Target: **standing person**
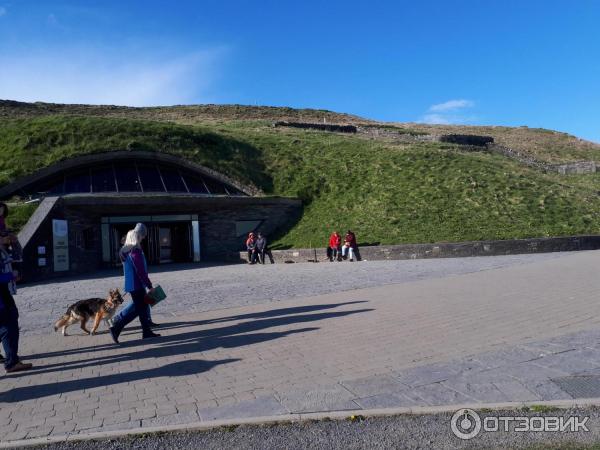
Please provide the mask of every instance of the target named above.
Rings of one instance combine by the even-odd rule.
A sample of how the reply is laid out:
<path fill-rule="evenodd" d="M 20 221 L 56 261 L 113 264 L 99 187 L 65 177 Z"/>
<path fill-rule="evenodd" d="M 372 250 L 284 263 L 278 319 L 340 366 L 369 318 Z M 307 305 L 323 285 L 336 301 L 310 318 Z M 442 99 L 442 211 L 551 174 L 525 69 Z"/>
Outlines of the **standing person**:
<path fill-rule="evenodd" d="M 341 238 L 340 234 L 335 230 L 331 235 L 329 239 L 329 256 L 330 261 L 340 260 L 341 254 Z"/>
<path fill-rule="evenodd" d="M 353 262 L 357 248 L 356 238 L 354 233 L 350 230 L 348 230 L 344 238 L 344 244 L 342 247 L 342 257 L 346 260 L 346 253 L 349 253 L 350 261 Z"/>
<path fill-rule="evenodd" d="M 13 274 L 13 258 L 6 245 L 12 245 L 18 239 L 14 235 L 9 233 L 6 229 L 5 223 L 3 219 L 7 210 L 5 203 L 0 203 L 0 227 L 0 273 L 5 274 Z M 11 295 L 16 295 L 16 278 L 6 280 L 8 291 Z M 5 359 L 0 352 L 0 362 L 5 362 Z"/>
<path fill-rule="evenodd" d="M 141 223 L 137 223 L 133 230 L 129 230 L 132 231 L 137 232 L 140 238 L 140 242 L 147 237 L 147 227 Z M 133 302 L 129 302 L 123 309 L 119 314 L 125 317 L 128 317 L 132 315 L 135 316 L 135 305 Z M 150 305 L 146 304 L 147 314 L 150 321 L 150 327 L 155 328 L 160 327 L 160 325 L 152 321 L 151 313 L 151 309 Z M 126 236 L 125 235 L 121 240 L 121 245 L 125 246 Z M 143 249 L 142 252 L 143 255 Z"/>
<path fill-rule="evenodd" d="M 5 353 L 4 364 L 7 373 L 9 373 L 31 369 L 32 363 L 23 363 L 18 356 L 19 331 L 18 316 L 19 318 L 18 310 L 9 288 L 9 283 L 15 281 L 18 277 L 18 272 L 12 270 L 8 271 L 11 266 L 10 261 L 10 257 L 7 252 L 5 246 L 10 244 L 10 237 L 0 237 L 0 263 L 1 267 L 0 280 L 0 340 L 3 345 Z"/>
<path fill-rule="evenodd" d="M 147 227 L 142 223 L 137 223 L 133 230 L 137 232 L 141 239 L 140 242 L 147 237 Z M 152 328 L 156 328 L 160 326 L 159 324 L 153 322 L 151 315 L 151 309 L 150 305 L 147 305 L 148 315 L 148 317 L 150 321 L 150 325 Z M 143 249 L 142 252 L 143 254 Z"/>
<path fill-rule="evenodd" d="M 250 232 L 246 241 L 246 244 L 248 256 L 248 264 L 252 264 L 255 262 L 256 254 L 255 256 L 256 250 L 256 238 L 254 233 Z"/>
<path fill-rule="evenodd" d="M 269 257 L 271 264 L 275 264 L 271 253 L 267 245 L 267 240 L 265 236 L 260 232 L 258 232 L 258 237 L 256 241 L 256 250 L 258 257 L 258 259 L 261 264 L 265 264 L 265 254 Z"/>
<path fill-rule="evenodd" d="M 13 262 L 21 262 L 22 256 L 22 248 L 18 240 L 17 236 L 12 233 L 8 228 L 6 222 L 6 218 L 9 212 L 8 207 L 4 202 L 0 202 L 0 236 L 10 236 L 11 240 L 7 245 L 7 247 L 12 258 Z"/>
<path fill-rule="evenodd" d="M 125 244 L 121 249 L 119 253 L 123 265 L 125 286 L 123 290 L 131 295 L 133 307 L 129 305 L 113 318 L 113 325 L 109 329 L 114 342 L 118 344 L 118 338 L 124 327 L 138 316 L 142 329 L 142 339 L 159 337 L 160 335 L 152 331 L 148 312 L 149 308 L 144 300 L 146 293 L 146 289 L 152 290 L 152 284 L 148 276 L 146 260 L 142 251 L 141 246 L 142 239 L 141 234 L 134 230 L 127 232 Z"/>

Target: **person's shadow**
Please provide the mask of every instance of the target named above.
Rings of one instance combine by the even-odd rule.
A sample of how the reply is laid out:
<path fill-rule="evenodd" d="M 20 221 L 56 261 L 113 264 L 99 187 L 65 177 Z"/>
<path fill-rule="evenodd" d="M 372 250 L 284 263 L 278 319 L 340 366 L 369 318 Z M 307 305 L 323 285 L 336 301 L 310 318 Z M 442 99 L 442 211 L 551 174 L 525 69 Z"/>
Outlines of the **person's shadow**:
<path fill-rule="evenodd" d="M 218 365 L 239 361 L 239 359 L 224 359 L 215 361 L 193 360 L 182 361 L 155 368 L 132 372 L 122 373 L 118 373 L 83 379 L 77 379 L 39 385 L 26 386 L 15 388 L 0 394 L 0 402 L 14 402 L 30 400 L 42 397 L 104 386 L 121 383 L 125 383 L 145 379 L 160 377 L 168 377 L 181 376 L 205 372 Z"/>
<path fill-rule="evenodd" d="M 80 353 L 88 355 L 92 352 L 103 352 L 112 348 L 131 349 L 130 352 L 105 355 L 70 361 L 63 361 L 36 367 L 31 371 L 14 374 L 10 378 L 23 377 L 34 377 L 41 374 L 94 367 L 105 365 L 156 359 L 203 352 L 218 348 L 237 348 L 281 338 L 293 334 L 309 332 L 320 328 L 308 327 L 277 332 L 257 332 L 268 328 L 317 321 L 371 311 L 371 309 L 361 309 L 346 311 L 313 312 L 319 308 L 328 309 L 335 306 L 328 304 L 295 308 L 284 308 L 279 311 L 284 316 L 272 317 L 275 311 L 235 316 L 231 316 L 230 320 L 257 318 L 246 322 L 208 329 L 192 330 L 156 339 L 156 346 L 137 349 L 147 343 L 140 340 L 126 342 L 118 348 L 113 344 L 81 348 L 35 355 L 41 358 L 71 356 Z M 79 390 L 94 388 L 120 383 L 155 377 L 184 375 L 209 370 L 216 365 L 237 361 L 235 358 L 218 361 L 201 361 L 176 363 L 152 369 L 116 374 L 97 376 L 83 379 L 17 387 L 0 394 L 0 402 L 11 402 L 32 399 Z M 313 313 L 303 314 L 292 314 L 296 312 L 309 312 Z M 191 321 L 188 325 L 197 325 Z"/>

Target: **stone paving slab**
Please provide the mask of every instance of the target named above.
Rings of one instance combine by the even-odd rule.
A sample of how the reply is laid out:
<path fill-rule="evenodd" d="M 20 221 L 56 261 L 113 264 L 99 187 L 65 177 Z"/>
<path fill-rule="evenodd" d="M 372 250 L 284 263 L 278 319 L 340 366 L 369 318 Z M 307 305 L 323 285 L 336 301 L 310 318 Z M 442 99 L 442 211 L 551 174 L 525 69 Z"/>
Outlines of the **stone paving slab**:
<path fill-rule="evenodd" d="M 263 304 L 175 316 L 155 314 L 155 320 L 163 322 L 162 338 L 141 341 L 139 329 L 133 328 L 122 334 L 122 345 L 116 346 L 104 330 L 96 336 L 45 334 L 24 334 L 21 356 L 35 364 L 35 371 L 2 376 L 0 388 L 0 440 L 5 441 L 78 433 L 191 423 L 206 420 L 360 408 L 445 405 L 459 403 L 510 401 L 535 401 L 572 398 L 552 380 L 599 370 L 600 326 L 599 278 L 595 275 L 600 253 L 586 252 L 485 271 L 288 300 L 277 304 Z"/>
<path fill-rule="evenodd" d="M 370 261 L 359 264 L 343 263 L 248 265 L 176 264 L 150 268 L 150 276 L 153 281 L 161 284 L 169 296 L 170 303 L 168 309 L 160 305 L 157 309 L 158 313 L 177 316 L 220 309 L 275 302 L 294 298 L 346 291 L 362 288 L 424 280 L 549 260 L 563 257 L 572 253 L 539 254 L 403 261 Z M 20 287 L 16 300 L 21 311 L 21 330 L 23 335 L 34 334 L 46 334 L 51 331 L 51 326 L 66 310 L 69 305 L 82 298 L 104 297 L 110 289 L 123 286 L 122 273 L 117 270 L 107 270 L 92 276 L 60 279 L 47 283 L 28 284 Z"/>

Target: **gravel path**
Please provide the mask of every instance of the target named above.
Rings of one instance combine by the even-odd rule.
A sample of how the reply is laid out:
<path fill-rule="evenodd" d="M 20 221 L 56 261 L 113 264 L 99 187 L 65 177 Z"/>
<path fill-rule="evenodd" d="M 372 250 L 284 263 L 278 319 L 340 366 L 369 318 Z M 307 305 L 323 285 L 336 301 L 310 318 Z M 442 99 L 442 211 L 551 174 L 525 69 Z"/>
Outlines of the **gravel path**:
<path fill-rule="evenodd" d="M 150 269 L 152 282 L 161 284 L 169 296 L 168 302 L 154 310 L 155 317 L 165 314 L 175 315 L 257 304 L 355 289 L 426 279 L 433 279 L 468 273 L 542 261 L 566 256 L 571 253 L 541 254 L 419 260 L 322 263 L 260 265 L 173 265 Z M 109 289 L 122 286 L 122 276 L 117 270 L 99 272 L 95 277 L 73 278 L 21 286 L 16 299 L 21 315 L 20 323 L 22 335 L 47 333 L 52 325 L 66 310 L 69 305 L 80 299 L 92 297 L 104 297 Z"/>
<path fill-rule="evenodd" d="M 268 450 L 273 449 L 378 449 L 416 449 L 431 448 L 440 449 L 475 448 L 532 448 L 536 449 L 557 448 L 586 448 L 599 441 L 600 433 L 600 413 L 598 409 L 547 411 L 542 414 L 519 411 L 480 413 L 481 418 L 489 416 L 568 416 L 591 417 L 586 423 L 590 431 L 573 433 L 511 432 L 482 432 L 471 440 L 460 440 L 453 435 L 450 429 L 450 414 L 422 415 L 405 415 L 392 417 L 370 418 L 354 421 L 325 421 L 263 426 L 246 426 L 223 428 L 201 432 L 164 433 L 118 439 L 54 444 L 37 448 L 48 450 L 92 449 L 105 450 L 130 449 L 250 449 Z"/>

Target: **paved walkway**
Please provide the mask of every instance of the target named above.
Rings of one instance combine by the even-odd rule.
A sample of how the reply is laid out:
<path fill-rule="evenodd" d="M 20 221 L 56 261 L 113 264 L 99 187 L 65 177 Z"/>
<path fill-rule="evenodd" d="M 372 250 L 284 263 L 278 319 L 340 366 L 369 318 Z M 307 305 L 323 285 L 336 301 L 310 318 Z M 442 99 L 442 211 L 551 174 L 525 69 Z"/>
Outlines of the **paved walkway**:
<path fill-rule="evenodd" d="M 165 324 L 162 339 L 139 341 L 139 329 L 123 335 L 123 345 L 115 346 L 106 333 L 94 337 L 25 332 L 21 353 L 37 367 L 35 371 L 2 377 L 0 392 L 0 438 L 4 441 L 52 435 L 198 422 L 204 420 L 348 409 L 509 401 L 531 401 L 600 396 L 600 279 L 597 275 L 600 258 L 599 252 L 580 252 L 498 265 L 488 270 L 306 297 L 295 297 L 276 304 L 268 303 L 182 315 L 154 316 Z M 336 269 L 343 280 L 344 270 L 356 270 L 342 264 Z M 491 261 L 486 258 L 476 258 L 484 266 Z M 175 306 L 179 300 L 172 295 L 168 301 Z M 270 269 L 249 267 L 234 270 Z M 56 284 L 45 287 L 56 292 Z M 368 262 L 361 269 L 368 272 Z M 326 268 L 328 264 L 311 265 Z"/>

